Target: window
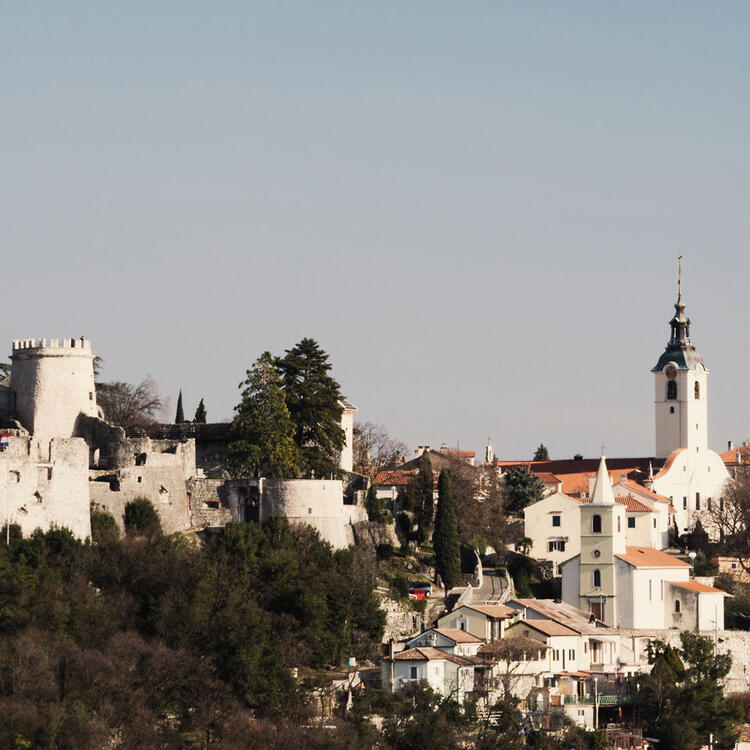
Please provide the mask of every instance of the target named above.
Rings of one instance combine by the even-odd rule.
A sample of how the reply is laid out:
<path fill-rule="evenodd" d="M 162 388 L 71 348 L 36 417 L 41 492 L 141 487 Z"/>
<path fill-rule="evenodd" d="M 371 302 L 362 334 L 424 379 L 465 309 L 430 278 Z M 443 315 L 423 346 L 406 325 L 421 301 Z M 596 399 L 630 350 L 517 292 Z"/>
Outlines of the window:
<path fill-rule="evenodd" d="M 572 660 L 576 659 L 575 658 L 575 650 L 573 649 L 569 649 L 568 652 L 568 658 Z"/>
<path fill-rule="evenodd" d="M 593 573 L 593 584 L 594 588 L 601 587 L 601 573 L 599 569 L 595 569 Z"/>
<path fill-rule="evenodd" d="M 677 384 L 675 380 L 671 380 L 667 382 L 667 400 L 677 400 Z"/>
<path fill-rule="evenodd" d="M 654 516 L 653 521 L 653 528 L 656 529 L 657 527 L 657 520 Z"/>
<path fill-rule="evenodd" d="M 548 551 L 552 552 L 555 551 L 565 551 L 565 540 L 553 540 L 548 542 Z"/>
<path fill-rule="evenodd" d="M 700 385 L 698 381 L 696 381 L 694 387 L 694 397 L 696 400 L 700 399 Z"/>
<path fill-rule="evenodd" d="M 628 517 L 627 522 L 628 520 L 628 528 L 633 529 L 636 527 L 636 521 L 635 517 L 630 516 L 632 517 Z"/>
<path fill-rule="evenodd" d="M 676 599 L 674 605 L 674 609 L 675 613 L 680 613 L 681 609 L 681 604 L 679 599 Z"/>
<path fill-rule="evenodd" d="M 618 515 L 617 522 L 617 531 L 620 532 L 621 530 L 621 519 Z"/>
<path fill-rule="evenodd" d="M 649 601 L 653 600 L 652 599 L 652 581 L 653 580 L 649 579 Z"/>
<path fill-rule="evenodd" d="M 739 565 L 735 562 L 731 562 L 731 568 L 732 570 L 736 570 L 738 566 Z"/>
<path fill-rule="evenodd" d="M 696 510 L 700 510 L 701 507 L 700 502 L 700 493 L 696 492 L 695 507 Z"/>
<path fill-rule="evenodd" d="M 415 666 L 411 666 L 410 669 L 410 679 L 417 679 L 418 674 L 417 670 L 419 669 Z"/>
<path fill-rule="evenodd" d="M 687 497 L 683 497 L 683 509 L 686 510 L 687 508 Z"/>
<path fill-rule="evenodd" d="M 601 533 L 602 526 L 601 523 L 601 516 L 597 514 L 593 516 L 592 521 L 592 533 Z"/>
<path fill-rule="evenodd" d="M 670 408 L 670 414 L 674 414 L 674 408 L 672 405 Z"/>
<path fill-rule="evenodd" d="M 555 527 L 560 527 L 561 525 L 561 516 L 559 515 L 553 515 L 552 518 L 552 526 Z"/>
<path fill-rule="evenodd" d="M 584 654 L 588 653 L 588 643 L 586 642 L 584 642 Z"/>
<path fill-rule="evenodd" d="M 558 655 L 560 654 L 559 650 L 555 649 L 554 651 L 553 649 L 553 660 L 555 661 L 559 661 L 560 656 Z"/>
<path fill-rule="evenodd" d="M 462 618 L 457 620 L 457 625 L 458 629 L 462 631 L 466 631 L 467 629 L 467 620 Z"/>

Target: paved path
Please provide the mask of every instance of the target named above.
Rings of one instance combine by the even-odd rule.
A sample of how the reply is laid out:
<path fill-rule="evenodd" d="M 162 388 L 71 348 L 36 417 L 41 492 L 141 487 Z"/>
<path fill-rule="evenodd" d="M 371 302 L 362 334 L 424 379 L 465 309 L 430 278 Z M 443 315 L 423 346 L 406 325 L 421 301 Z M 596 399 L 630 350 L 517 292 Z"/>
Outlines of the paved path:
<path fill-rule="evenodd" d="M 483 585 L 473 593 L 473 602 L 486 602 L 498 601 L 502 595 L 505 585 L 505 580 L 503 576 L 498 576 L 494 568 L 491 569 L 483 568 Z"/>

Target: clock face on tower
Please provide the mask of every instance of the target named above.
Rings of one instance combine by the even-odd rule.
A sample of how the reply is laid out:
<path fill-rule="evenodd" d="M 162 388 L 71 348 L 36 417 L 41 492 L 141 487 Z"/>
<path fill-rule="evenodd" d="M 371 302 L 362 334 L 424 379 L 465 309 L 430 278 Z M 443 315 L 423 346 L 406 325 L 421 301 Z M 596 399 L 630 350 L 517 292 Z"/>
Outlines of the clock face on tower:
<path fill-rule="evenodd" d="M 668 379 L 675 379 L 677 372 L 677 366 L 673 363 L 669 363 L 666 367 L 664 371 Z"/>

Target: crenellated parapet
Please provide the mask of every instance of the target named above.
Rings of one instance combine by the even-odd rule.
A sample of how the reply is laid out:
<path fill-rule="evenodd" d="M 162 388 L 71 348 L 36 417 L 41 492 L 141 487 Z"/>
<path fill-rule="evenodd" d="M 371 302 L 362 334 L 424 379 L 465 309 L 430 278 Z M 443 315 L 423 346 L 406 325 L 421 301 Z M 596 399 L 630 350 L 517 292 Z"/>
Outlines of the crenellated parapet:
<path fill-rule="evenodd" d="M 60 339 L 56 338 L 42 338 L 38 339 L 34 338 L 12 340 L 12 349 L 13 353 L 20 352 L 30 353 L 33 351 L 39 351 L 44 350 L 46 354 L 50 350 L 60 350 L 66 354 L 84 353 L 91 356 L 91 341 L 82 337 L 77 338 L 64 338 Z"/>

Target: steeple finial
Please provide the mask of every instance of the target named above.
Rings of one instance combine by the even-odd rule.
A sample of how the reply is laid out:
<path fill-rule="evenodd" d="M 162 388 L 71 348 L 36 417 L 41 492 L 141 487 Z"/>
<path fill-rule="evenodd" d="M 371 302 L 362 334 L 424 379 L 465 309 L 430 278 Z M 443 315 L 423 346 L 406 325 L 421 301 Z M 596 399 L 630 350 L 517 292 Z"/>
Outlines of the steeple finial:
<path fill-rule="evenodd" d="M 596 505 L 614 505 L 615 501 L 610 477 L 606 465 L 605 455 L 602 455 L 591 495 L 591 504 Z"/>
<path fill-rule="evenodd" d="M 682 255 L 678 255 L 678 304 L 682 304 L 681 298 L 682 292 L 681 282 L 682 262 Z"/>

